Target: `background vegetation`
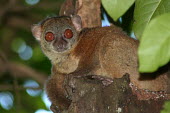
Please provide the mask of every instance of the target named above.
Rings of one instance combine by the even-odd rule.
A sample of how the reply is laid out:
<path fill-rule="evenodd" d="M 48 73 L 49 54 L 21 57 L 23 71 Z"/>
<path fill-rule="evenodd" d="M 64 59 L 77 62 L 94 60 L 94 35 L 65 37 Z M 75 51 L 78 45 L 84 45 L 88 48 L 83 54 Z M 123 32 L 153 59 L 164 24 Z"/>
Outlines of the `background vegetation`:
<path fill-rule="evenodd" d="M 59 9 L 64 0 L 5 0 L 1 0 L 0 3 L 0 113 L 34 113 L 40 111 L 40 109 L 44 109 L 45 111 L 49 111 L 49 104 L 45 96 L 43 88 L 45 81 L 50 74 L 51 65 L 48 59 L 43 55 L 41 51 L 38 43 L 32 35 L 31 30 L 31 25 L 37 23 L 44 18 L 51 15 L 58 15 Z"/>

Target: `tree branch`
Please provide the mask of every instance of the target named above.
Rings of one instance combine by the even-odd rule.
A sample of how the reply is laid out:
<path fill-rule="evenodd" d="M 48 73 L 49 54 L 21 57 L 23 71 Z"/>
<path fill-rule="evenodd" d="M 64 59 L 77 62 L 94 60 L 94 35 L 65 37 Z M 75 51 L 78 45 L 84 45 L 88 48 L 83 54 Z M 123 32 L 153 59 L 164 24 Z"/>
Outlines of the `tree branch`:
<path fill-rule="evenodd" d="M 7 84 L 4 84 L 0 85 L 0 91 L 13 91 L 14 90 L 14 86 L 12 85 Z M 31 90 L 42 90 L 44 88 L 42 87 L 27 87 L 19 86 L 18 85 L 17 90 L 33 89 Z"/>
<path fill-rule="evenodd" d="M 35 80 L 42 85 L 44 84 L 47 79 L 48 75 L 45 74 L 37 71 L 32 68 L 25 65 L 12 62 L 7 61 L 3 54 L 1 52 L 0 57 L 0 73 L 8 72 L 13 76 L 15 76 L 21 78 L 31 78 Z M 2 74 L 1 75 L 2 77 Z"/>

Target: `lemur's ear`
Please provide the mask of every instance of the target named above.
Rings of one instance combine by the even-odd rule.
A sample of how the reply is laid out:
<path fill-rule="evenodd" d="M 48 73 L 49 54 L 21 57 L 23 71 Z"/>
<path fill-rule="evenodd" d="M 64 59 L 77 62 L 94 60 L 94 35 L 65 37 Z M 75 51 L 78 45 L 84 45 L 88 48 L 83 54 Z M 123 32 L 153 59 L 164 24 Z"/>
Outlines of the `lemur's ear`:
<path fill-rule="evenodd" d="M 42 30 L 41 29 L 41 25 L 37 24 L 35 24 L 31 26 L 31 30 L 33 35 L 36 39 L 36 40 L 40 41 Z"/>
<path fill-rule="evenodd" d="M 82 29 L 82 24 L 81 17 L 77 15 L 72 15 L 71 18 L 73 24 L 76 29 L 76 30 L 80 32 Z"/>

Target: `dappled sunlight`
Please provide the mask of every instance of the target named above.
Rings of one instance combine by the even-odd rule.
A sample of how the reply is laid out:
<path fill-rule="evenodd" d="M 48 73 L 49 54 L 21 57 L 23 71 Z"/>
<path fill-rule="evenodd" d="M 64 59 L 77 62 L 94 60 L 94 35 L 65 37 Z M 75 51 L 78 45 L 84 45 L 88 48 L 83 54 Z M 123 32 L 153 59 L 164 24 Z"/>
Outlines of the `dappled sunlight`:
<path fill-rule="evenodd" d="M 19 53 L 20 58 L 24 60 L 29 60 L 32 56 L 33 52 L 32 54 L 32 48 L 30 46 L 26 45 L 26 47 L 23 52 Z M 22 46 L 21 47 L 22 49 Z"/>
<path fill-rule="evenodd" d="M 25 0 L 26 3 L 30 5 L 34 5 L 38 3 L 40 0 Z"/>
<path fill-rule="evenodd" d="M 46 93 L 44 91 L 42 94 L 42 99 L 48 109 L 50 109 L 51 102 L 49 100 Z"/>
<path fill-rule="evenodd" d="M 110 23 L 106 15 L 106 13 L 103 13 L 103 14 L 102 27 L 106 26 L 110 26 Z"/>
<path fill-rule="evenodd" d="M 36 113 L 53 113 L 53 112 L 42 109 L 40 109 L 35 112 Z"/>
<path fill-rule="evenodd" d="M 33 88 L 39 88 L 39 84 L 35 81 L 31 80 L 27 80 L 26 82 L 25 80 L 24 87 L 26 87 L 27 89 L 26 90 L 27 93 L 31 96 L 39 96 L 41 94 L 42 90 L 40 89 L 31 89 L 27 88 L 28 87 Z"/>
<path fill-rule="evenodd" d="M 46 106 L 49 110 L 42 109 L 38 109 L 35 113 L 54 113 L 50 111 L 49 112 L 51 103 L 49 100 L 46 93 L 44 91 L 42 94 L 42 99 Z"/>
<path fill-rule="evenodd" d="M 19 57 L 23 60 L 28 60 L 32 57 L 33 53 L 33 51 L 31 47 L 27 45 L 25 41 L 23 40 L 24 39 L 19 38 L 15 39 L 12 43 L 12 50 L 17 53 L 18 53 Z"/>
<path fill-rule="evenodd" d="M 12 94 L 9 92 L 0 92 L 0 104 L 2 107 L 3 108 L 7 110 L 11 109 L 13 107 L 13 103 L 14 99 Z"/>

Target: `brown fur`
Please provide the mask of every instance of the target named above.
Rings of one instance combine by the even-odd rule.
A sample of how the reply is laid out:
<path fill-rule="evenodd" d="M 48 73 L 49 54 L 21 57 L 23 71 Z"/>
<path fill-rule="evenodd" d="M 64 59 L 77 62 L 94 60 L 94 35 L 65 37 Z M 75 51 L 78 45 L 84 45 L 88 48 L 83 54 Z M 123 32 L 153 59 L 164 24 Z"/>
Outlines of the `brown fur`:
<path fill-rule="evenodd" d="M 159 76 L 155 78 L 151 75 L 148 76 L 148 79 L 144 80 L 140 80 L 142 77 L 138 71 L 138 66 L 137 51 L 139 42 L 129 37 L 118 28 L 114 26 L 111 27 L 95 28 L 87 30 L 80 35 L 80 40 L 78 44 L 71 55 L 72 56 L 76 58 L 79 58 L 79 65 L 77 69 L 75 71 L 79 70 L 84 71 L 82 70 L 86 70 L 87 74 L 92 75 L 100 75 L 112 78 L 120 78 L 127 73 L 130 74 L 130 79 L 132 83 L 140 89 L 147 89 L 153 91 L 159 91 L 161 90 L 166 91 L 167 87 L 167 76 Z"/>
<path fill-rule="evenodd" d="M 40 42 L 43 52 L 48 56 L 51 61 L 53 65 L 52 75 L 47 82 L 46 86 L 46 90 L 49 97 L 51 101 L 57 105 L 59 104 L 61 108 L 67 107 L 62 105 L 61 101 L 68 101 L 64 99 L 65 93 L 63 84 L 65 75 L 73 74 L 84 75 L 99 75 L 104 77 L 108 77 L 113 79 L 116 78 L 120 78 L 127 73 L 130 75 L 130 82 L 134 85 L 139 89 L 147 89 L 153 91 L 167 91 L 167 77 L 165 73 L 156 77 L 151 76 L 149 75 L 147 79 L 142 79 L 142 77 L 138 71 L 138 62 L 137 51 L 139 43 L 138 41 L 133 39 L 129 37 L 119 28 L 115 26 L 84 29 L 81 32 L 79 31 L 81 26 L 79 21 L 71 21 L 74 20 L 79 20 L 79 18 L 74 19 L 66 17 L 61 18 L 61 17 L 57 18 L 51 18 L 39 25 L 41 28 L 37 29 L 38 27 L 33 28 L 33 34 Z M 73 40 L 68 40 L 68 50 L 61 52 L 56 52 L 51 45 L 44 40 L 44 34 L 48 29 L 52 30 L 57 34 L 62 33 L 62 29 L 67 28 L 67 27 L 72 28 L 74 35 Z M 36 32 L 39 31 L 39 33 Z"/>

